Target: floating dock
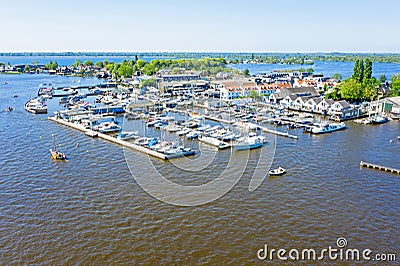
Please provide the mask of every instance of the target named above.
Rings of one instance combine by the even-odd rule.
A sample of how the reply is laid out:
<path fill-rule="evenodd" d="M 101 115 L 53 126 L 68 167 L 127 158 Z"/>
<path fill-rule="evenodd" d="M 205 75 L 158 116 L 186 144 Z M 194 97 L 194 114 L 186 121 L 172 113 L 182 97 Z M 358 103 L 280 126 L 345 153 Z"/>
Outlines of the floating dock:
<path fill-rule="evenodd" d="M 169 155 L 158 152 L 133 143 L 122 140 L 117 139 L 114 137 L 103 133 L 97 132 L 87 129 L 83 126 L 79 124 L 68 122 L 62 119 L 59 119 L 55 117 L 48 117 L 48 120 L 58 123 L 62 125 L 70 127 L 80 131 L 91 137 L 97 137 L 129 148 L 136 151 L 142 152 L 160 159 L 167 160 L 180 157 L 187 156 L 195 155 L 195 151 L 190 151 L 184 152 L 177 154 L 173 154 Z"/>
<path fill-rule="evenodd" d="M 391 173 L 400 175 L 400 169 L 398 169 L 382 166 L 365 162 L 361 161 L 360 163 L 360 167 L 365 167 L 367 168 L 379 170 Z"/>
<path fill-rule="evenodd" d="M 229 144 L 212 137 L 208 137 L 204 136 L 198 138 L 199 141 L 207 144 L 218 148 L 218 150 L 221 150 L 230 148 L 232 146 Z"/>

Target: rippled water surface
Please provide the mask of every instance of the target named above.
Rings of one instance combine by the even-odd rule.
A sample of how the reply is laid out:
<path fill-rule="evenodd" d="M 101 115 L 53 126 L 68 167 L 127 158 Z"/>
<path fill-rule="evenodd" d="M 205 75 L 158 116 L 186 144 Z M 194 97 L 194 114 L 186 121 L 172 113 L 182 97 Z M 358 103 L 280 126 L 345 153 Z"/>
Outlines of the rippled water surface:
<path fill-rule="evenodd" d="M 12 113 L 0 112 L 0 257 L 1 264 L 128 263 L 167 264 L 193 264 L 197 263 L 242 264 L 259 262 L 255 253 L 266 244 L 275 248 L 312 248 L 319 249 L 335 246 L 337 237 L 346 237 L 350 247 L 389 253 L 399 253 L 400 195 L 399 176 L 373 170 L 359 168 L 360 160 L 400 168 L 400 142 L 395 141 L 400 132 L 399 122 L 395 121 L 380 126 L 363 126 L 348 122 L 348 130 L 327 135 L 311 136 L 298 130 L 290 132 L 299 136 L 299 141 L 278 137 L 274 166 L 283 165 L 289 172 L 283 177 L 266 179 L 257 190 L 249 193 L 248 186 L 261 151 L 252 151 L 249 155 L 249 164 L 242 178 L 232 190 L 216 201 L 196 207 L 177 207 L 159 201 L 142 190 L 130 173 L 130 168 L 136 175 L 151 176 L 150 167 L 143 167 L 142 163 L 146 156 L 131 151 L 128 168 L 124 148 L 98 139 L 91 139 L 79 132 L 48 121 L 45 115 L 33 115 L 22 110 L 24 103 L 36 93 L 38 84 L 51 80 L 56 84 L 71 84 L 74 79 L 65 77 L 0 75 L 0 111 L 10 105 L 16 108 Z M 171 180 L 185 185 L 202 184 L 210 181 L 225 168 L 231 151 L 220 151 L 210 165 L 200 171 L 190 172 L 180 170 L 173 163 L 152 159 L 152 165 Z M 52 145 L 52 133 L 57 135 L 58 142 L 71 159 L 67 162 L 52 162 L 47 151 Z M 81 79 L 81 83 L 94 84 L 98 81 Z M 19 98 L 11 97 L 16 92 Z"/>

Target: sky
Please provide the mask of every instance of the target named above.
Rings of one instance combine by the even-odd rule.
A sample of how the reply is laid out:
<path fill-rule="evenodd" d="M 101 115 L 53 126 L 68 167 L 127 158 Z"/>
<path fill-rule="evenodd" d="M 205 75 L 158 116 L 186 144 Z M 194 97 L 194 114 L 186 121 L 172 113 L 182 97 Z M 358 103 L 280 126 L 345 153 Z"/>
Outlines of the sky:
<path fill-rule="evenodd" d="M 164 1 L 158 0 L 107 0 L 37 0 L 33 1 L 23 0 L 16 1 L 0 0 L 0 16 L 2 24 L 0 28 L 0 52 L 87 52 L 267 52 L 383 52 L 400 53 L 399 15 L 400 1 L 394 0 L 373 1 L 369 0 L 304 0 L 300 1 L 290 0 L 271 1 L 267 0 L 232 0 L 228 1 L 216 0 L 168 0 Z"/>

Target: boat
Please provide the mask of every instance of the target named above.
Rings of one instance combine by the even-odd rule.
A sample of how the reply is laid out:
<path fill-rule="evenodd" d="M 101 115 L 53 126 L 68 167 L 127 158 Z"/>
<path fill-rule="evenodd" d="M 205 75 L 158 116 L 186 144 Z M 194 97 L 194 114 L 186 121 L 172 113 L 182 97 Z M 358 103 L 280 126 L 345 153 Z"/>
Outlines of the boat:
<path fill-rule="evenodd" d="M 10 112 L 14 110 L 14 108 L 10 106 L 8 106 L 5 110 L 5 112 Z"/>
<path fill-rule="evenodd" d="M 121 126 L 120 126 L 113 122 L 103 122 L 97 128 L 100 133 L 109 133 L 119 131 L 121 130 Z"/>
<path fill-rule="evenodd" d="M 269 176 L 281 176 L 285 174 L 286 172 L 286 170 L 284 168 L 280 167 L 278 167 L 278 168 L 270 170 L 269 171 Z"/>
<path fill-rule="evenodd" d="M 116 137 L 117 139 L 122 140 L 129 140 L 133 139 L 138 138 L 138 131 L 123 131 L 119 133 Z"/>
<path fill-rule="evenodd" d="M 239 139 L 238 141 L 234 146 L 237 151 L 245 150 L 249 150 L 258 148 L 262 147 L 264 143 L 262 142 L 258 136 L 253 136 L 255 137 L 250 137 Z"/>
<path fill-rule="evenodd" d="M 346 129 L 346 126 L 344 122 L 340 122 L 342 123 L 323 123 L 315 124 L 309 129 L 311 134 L 321 134 L 328 133 L 340 130 L 342 130 Z"/>
<path fill-rule="evenodd" d="M 13 94 L 13 97 L 16 98 L 19 96 L 17 94 Z"/>
<path fill-rule="evenodd" d="M 177 135 L 179 136 L 183 136 L 189 133 L 190 131 L 191 133 L 191 130 L 187 128 L 183 128 L 182 130 L 176 132 Z"/>
<path fill-rule="evenodd" d="M 189 139 L 194 140 L 194 139 L 198 139 L 199 135 L 200 132 L 196 131 L 192 131 L 190 132 L 185 136 Z"/>
<path fill-rule="evenodd" d="M 52 137 L 53 136 L 54 145 L 54 149 L 50 149 L 51 158 L 54 160 L 60 160 L 62 161 L 67 159 L 67 157 L 63 152 L 59 151 L 57 151 L 56 147 L 56 143 L 55 136 L 53 133 Z"/>
<path fill-rule="evenodd" d="M 386 117 L 382 115 L 379 115 L 375 116 L 371 118 L 370 119 L 371 123 L 374 124 L 382 124 L 387 122 L 388 121 L 387 117 Z"/>
<path fill-rule="evenodd" d="M 399 137 L 398 135 L 397 140 L 400 141 L 400 136 Z"/>
<path fill-rule="evenodd" d="M 45 101 L 40 98 L 36 98 L 29 100 L 25 105 L 25 110 L 32 113 L 37 114 L 43 114 L 47 113 L 47 105 Z"/>

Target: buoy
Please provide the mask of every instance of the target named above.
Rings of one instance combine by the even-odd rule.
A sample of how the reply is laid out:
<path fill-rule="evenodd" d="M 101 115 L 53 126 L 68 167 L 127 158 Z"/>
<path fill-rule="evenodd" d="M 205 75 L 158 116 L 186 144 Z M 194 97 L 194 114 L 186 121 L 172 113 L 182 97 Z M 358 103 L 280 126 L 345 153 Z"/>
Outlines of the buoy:
<path fill-rule="evenodd" d="M 79 142 L 77 142 L 76 144 L 77 148 L 79 146 Z"/>
<path fill-rule="evenodd" d="M 86 150 L 86 153 L 88 153 L 88 150 Z"/>
<path fill-rule="evenodd" d="M 391 145 L 393 141 L 393 140 L 391 138 L 390 143 Z"/>
<path fill-rule="evenodd" d="M 42 139 L 42 135 L 40 135 L 40 139 Z"/>

